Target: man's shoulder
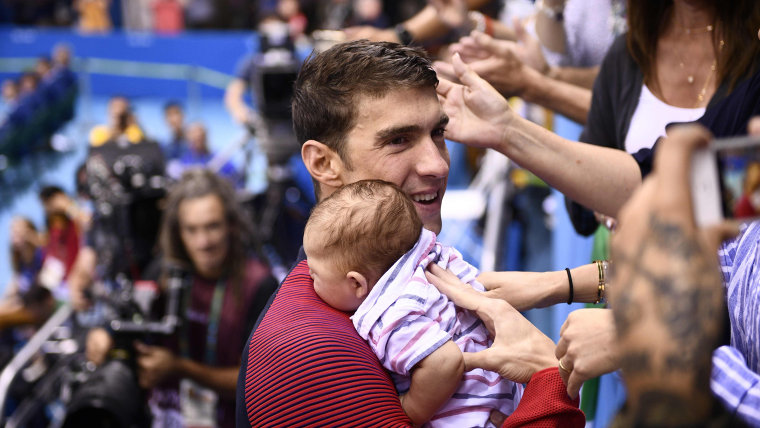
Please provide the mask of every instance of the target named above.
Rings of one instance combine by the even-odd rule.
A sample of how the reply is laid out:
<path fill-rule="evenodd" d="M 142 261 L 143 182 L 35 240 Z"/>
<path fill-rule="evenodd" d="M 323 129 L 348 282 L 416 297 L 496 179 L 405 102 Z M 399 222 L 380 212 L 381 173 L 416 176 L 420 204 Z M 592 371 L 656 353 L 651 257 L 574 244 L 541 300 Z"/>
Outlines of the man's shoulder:
<path fill-rule="evenodd" d="M 306 261 L 301 261 L 287 276 L 280 286 L 276 296 L 267 310 L 251 339 L 251 345 L 261 340 L 271 344 L 273 339 L 281 341 L 285 337 L 297 335 L 301 341 L 321 339 L 325 336 L 334 338 L 336 334 L 343 334 L 361 340 L 355 331 L 348 315 L 332 308 L 320 299 L 314 290 Z"/>

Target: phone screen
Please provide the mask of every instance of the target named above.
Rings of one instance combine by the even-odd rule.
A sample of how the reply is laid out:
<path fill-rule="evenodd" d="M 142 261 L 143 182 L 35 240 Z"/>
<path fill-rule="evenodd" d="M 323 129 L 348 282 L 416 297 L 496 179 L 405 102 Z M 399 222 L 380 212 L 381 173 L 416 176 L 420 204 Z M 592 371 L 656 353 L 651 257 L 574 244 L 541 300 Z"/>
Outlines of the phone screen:
<path fill-rule="evenodd" d="M 727 139 L 725 143 L 716 142 L 714 147 L 718 169 L 721 193 L 721 202 L 724 218 L 748 219 L 760 216 L 760 139 L 756 138 Z"/>

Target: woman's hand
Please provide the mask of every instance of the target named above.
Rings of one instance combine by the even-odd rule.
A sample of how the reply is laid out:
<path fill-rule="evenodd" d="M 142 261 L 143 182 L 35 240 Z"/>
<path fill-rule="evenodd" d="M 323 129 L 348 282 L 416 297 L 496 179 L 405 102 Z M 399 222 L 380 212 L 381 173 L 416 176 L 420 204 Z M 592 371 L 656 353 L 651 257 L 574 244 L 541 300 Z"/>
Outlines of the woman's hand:
<path fill-rule="evenodd" d="M 475 312 L 495 338 L 491 348 L 475 353 L 463 353 L 466 372 L 476 367 L 496 372 L 503 378 L 522 383 L 528 382 L 535 372 L 558 365 L 554 353 L 554 343 L 516 310 L 505 301 L 488 297 L 460 281 L 456 275 L 431 263 L 426 274 L 429 281 L 458 306 Z"/>

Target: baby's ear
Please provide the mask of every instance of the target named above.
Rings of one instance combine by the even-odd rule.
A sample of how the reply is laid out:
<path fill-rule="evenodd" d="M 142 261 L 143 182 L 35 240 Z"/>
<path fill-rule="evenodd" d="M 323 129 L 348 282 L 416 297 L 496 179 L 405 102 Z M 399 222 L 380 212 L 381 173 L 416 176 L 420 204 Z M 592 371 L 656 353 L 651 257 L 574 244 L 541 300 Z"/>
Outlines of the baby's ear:
<path fill-rule="evenodd" d="M 346 274 L 347 279 L 351 281 L 356 298 L 360 300 L 365 298 L 369 292 L 369 284 L 366 277 L 362 274 L 355 271 L 351 271 Z"/>

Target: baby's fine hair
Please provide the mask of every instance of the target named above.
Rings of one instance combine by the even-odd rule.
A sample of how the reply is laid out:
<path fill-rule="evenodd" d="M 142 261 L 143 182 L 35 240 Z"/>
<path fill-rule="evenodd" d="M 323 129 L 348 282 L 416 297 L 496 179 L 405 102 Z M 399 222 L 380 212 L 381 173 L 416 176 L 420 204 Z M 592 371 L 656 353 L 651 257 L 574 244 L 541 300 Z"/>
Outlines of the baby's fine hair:
<path fill-rule="evenodd" d="M 342 272 L 356 271 L 368 276 L 373 283 L 402 256 L 414 246 L 421 233 L 422 223 L 411 200 L 399 187 L 394 184 L 379 180 L 362 180 L 342 187 L 318 204 L 313 210 L 306 226 L 307 231 L 312 228 L 317 228 L 322 231 L 323 242 L 319 243 L 324 255 L 333 256 Z"/>

